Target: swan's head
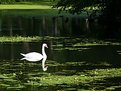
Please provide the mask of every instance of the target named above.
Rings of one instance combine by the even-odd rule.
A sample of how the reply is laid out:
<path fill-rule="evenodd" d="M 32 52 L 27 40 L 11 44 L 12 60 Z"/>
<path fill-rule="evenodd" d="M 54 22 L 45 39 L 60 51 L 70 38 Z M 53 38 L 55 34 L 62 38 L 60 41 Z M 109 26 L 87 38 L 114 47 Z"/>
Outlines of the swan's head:
<path fill-rule="evenodd" d="M 47 71 L 48 66 L 45 66 L 43 69 L 43 71 Z"/>
<path fill-rule="evenodd" d="M 48 48 L 47 44 L 45 43 L 42 45 L 47 48 Z"/>

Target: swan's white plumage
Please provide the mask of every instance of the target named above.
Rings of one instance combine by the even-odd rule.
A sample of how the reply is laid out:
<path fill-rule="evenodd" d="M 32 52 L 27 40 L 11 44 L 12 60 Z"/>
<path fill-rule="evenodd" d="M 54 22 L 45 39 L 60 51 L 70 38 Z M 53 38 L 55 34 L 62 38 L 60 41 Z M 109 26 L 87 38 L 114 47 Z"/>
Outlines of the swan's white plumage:
<path fill-rule="evenodd" d="M 48 67 L 49 66 L 45 66 L 45 62 L 47 58 L 47 56 L 45 52 L 45 47 L 49 48 L 46 46 L 48 45 L 44 43 L 42 46 L 42 54 L 41 54 L 37 52 L 31 52 L 26 54 L 20 53 L 23 57 L 24 56 L 21 60 L 27 60 L 33 62 L 39 61 L 42 60 L 42 65 L 43 71 L 46 71 Z"/>
<path fill-rule="evenodd" d="M 35 52 L 31 52 L 26 54 L 20 53 L 20 54 L 25 57 L 20 60 L 26 60 L 34 62 L 39 61 L 43 58 L 43 55 L 39 53 Z"/>

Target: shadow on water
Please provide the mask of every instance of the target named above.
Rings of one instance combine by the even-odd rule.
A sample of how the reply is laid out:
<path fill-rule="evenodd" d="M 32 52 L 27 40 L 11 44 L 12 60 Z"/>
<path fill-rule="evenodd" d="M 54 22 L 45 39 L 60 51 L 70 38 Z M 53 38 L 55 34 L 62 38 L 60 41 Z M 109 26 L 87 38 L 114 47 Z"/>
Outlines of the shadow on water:
<path fill-rule="evenodd" d="M 91 86 L 96 88 L 97 90 L 101 90 L 106 88 L 110 88 L 109 89 L 109 90 L 114 91 L 120 91 L 121 89 L 121 76 L 117 76 L 119 77 L 109 77 L 105 78 L 101 81 L 96 81 L 88 84 L 93 84 Z M 110 89 L 111 86 L 117 86 L 116 89 Z M 100 83 L 100 84 L 99 85 L 99 83 Z M 119 86 L 119 87 L 118 88 L 118 86 Z M 108 89 L 107 89 L 107 90 L 108 90 Z"/>
<path fill-rule="evenodd" d="M 0 17 L 0 35 L 3 36 L 17 36 L 15 35 L 24 36 L 46 36 L 44 35 L 53 36 L 62 36 L 60 35 L 67 36 L 71 36 L 69 35 L 73 34 L 75 27 L 77 27 L 83 31 L 80 34 L 78 31 L 75 32 L 78 32 L 80 35 L 83 32 L 85 31 L 85 29 L 81 27 L 79 27 L 81 26 L 77 23 L 82 22 L 82 24 L 86 27 L 85 23 L 85 19 L 81 19 L 80 17 L 74 16 L 67 16 L 59 15 L 61 16 L 57 15 L 53 16 L 54 15 L 45 15 L 35 16 L 31 16 L 25 17 L 25 15 L 23 15 L 18 16 L 4 16 Z M 75 24 L 76 22 L 78 25 L 78 26 Z M 32 10 L 31 12 L 33 13 Z"/>

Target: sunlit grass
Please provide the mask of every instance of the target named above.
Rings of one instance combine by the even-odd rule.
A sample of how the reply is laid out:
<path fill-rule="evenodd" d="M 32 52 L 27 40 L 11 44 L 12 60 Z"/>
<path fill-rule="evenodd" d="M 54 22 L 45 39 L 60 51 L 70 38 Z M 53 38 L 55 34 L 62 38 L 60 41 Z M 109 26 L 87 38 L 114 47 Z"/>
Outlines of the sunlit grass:
<path fill-rule="evenodd" d="M 0 9 L 51 9 L 53 7 L 46 5 L 20 5 L 22 4 L 15 5 L 17 4 L 13 5 L 15 4 L 11 5 L 7 4 L 9 5 L 0 5 Z"/>
<path fill-rule="evenodd" d="M 58 14 L 58 9 L 56 9 L 52 8 L 54 3 L 55 2 L 49 1 L 36 1 L 34 2 L 18 2 L 11 4 L 13 3 L 9 4 L 4 3 L 6 4 L 2 4 L 0 5 L 0 9 L 1 11 L 3 16 L 6 15 L 24 15 L 22 16 L 27 15 L 31 16 L 35 15 L 33 16 L 44 14 L 52 14 L 50 15 L 54 14 L 52 15 L 57 14 Z M 19 10 L 21 11 L 16 11 Z M 2 12 L 3 11 L 5 12 Z"/>

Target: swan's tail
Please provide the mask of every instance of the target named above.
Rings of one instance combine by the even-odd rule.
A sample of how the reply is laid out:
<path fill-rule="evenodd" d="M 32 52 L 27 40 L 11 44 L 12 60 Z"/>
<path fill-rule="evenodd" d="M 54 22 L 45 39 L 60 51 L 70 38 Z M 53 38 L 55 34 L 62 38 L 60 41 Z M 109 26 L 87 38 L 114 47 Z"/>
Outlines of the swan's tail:
<path fill-rule="evenodd" d="M 19 60 L 25 60 L 27 58 L 22 58 Z"/>
<path fill-rule="evenodd" d="M 21 60 L 25 60 L 25 56 L 25 54 L 21 53 L 19 54 L 23 56 L 24 56 L 24 58 L 19 59 Z"/>
<path fill-rule="evenodd" d="M 25 54 L 21 53 L 20 54 L 20 55 L 25 56 Z"/>

